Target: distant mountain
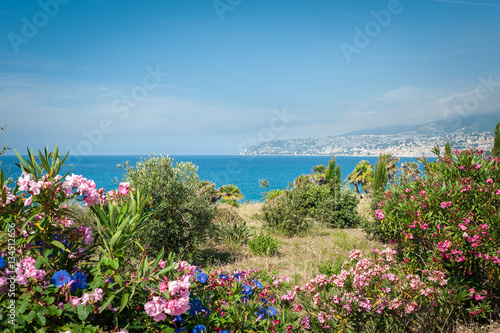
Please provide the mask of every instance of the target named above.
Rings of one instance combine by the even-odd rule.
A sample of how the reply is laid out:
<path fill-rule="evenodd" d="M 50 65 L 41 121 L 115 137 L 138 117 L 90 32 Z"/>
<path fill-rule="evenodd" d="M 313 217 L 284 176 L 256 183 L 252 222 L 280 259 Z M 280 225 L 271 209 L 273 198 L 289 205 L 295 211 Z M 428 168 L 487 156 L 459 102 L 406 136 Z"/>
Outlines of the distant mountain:
<path fill-rule="evenodd" d="M 493 132 L 496 125 L 500 120 L 500 111 L 484 115 L 474 115 L 467 117 L 460 117 L 458 116 L 450 119 L 431 122 L 423 124 L 411 125 L 393 125 L 354 131 L 339 135 L 337 137 L 364 135 L 394 135 L 409 132 L 414 132 L 420 135 L 433 135 L 436 133 L 450 133 L 459 130 L 464 133 L 481 132 Z"/>
<path fill-rule="evenodd" d="M 361 156 L 377 156 L 382 153 L 391 153 L 397 156 L 431 156 L 433 147 L 437 145 L 443 147 L 448 141 L 455 149 L 475 148 L 489 151 L 493 144 L 493 135 L 496 124 L 500 121 L 500 111 L 492 114 L 453 118 L 416 125 L 408 125 L 386 126 L 351 132 L 342 135 L 316 138 L 299 138 L 284 140 L 262 141 L 240 153 L 244 155 L 328 155 Z"/>

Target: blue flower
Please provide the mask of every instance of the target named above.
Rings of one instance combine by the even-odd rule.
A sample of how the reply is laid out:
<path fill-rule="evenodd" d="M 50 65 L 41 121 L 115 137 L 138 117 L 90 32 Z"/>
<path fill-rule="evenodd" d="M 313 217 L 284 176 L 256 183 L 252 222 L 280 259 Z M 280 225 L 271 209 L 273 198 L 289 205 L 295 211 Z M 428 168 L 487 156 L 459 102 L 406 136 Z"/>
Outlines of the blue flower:
<path fill-rule="evenodd" d="M 257 287 L 261 289 L 263 288 L 262 283 L 261 285 L 261 281 L 260 283 L 259 281 L 255 279 L 254 282 L 256 286 Z"/>
<path fill-rule="evenodd" d="M 78 272 L 73 275 L 73 280 L 76 282 L 71 285 L 71 291 L 75 291 L 77 288 L 81 289 L 85 289 L 88 285 L 86 276 L 82 273 L 80 272 Z"/>
<path fill-rule="evenodd" d="M 240 277 L 241 273 L 236 273 L 235 275 L 234 273 L 234 278 L 238 281 L 240 281 L 241 278 Z"/>
<path fill-rule="evenodd" d="M 220 274 L 219 277 L 221 279 L 224 281 L 228 279 L 228 276 L 225 274 Z"/>
<path fill-rule="evenodd" d="M 0 256 L 0 269 L 4 267 L 5 265 L 5 260 L 4 258 Z"/>
<path fill-rule="evenodd" d="M 193 307 L 202 306 L 202 301 L 198 299 L 195 299 L 190 302 L 190 306 Z"/>
<path fill-rule="evenodd" d="M 51 283 L 56 286 L 63 286 L 69 283 L 72 279 L 71 275 L 65 270 L 63 270 L 55 273 L 51 279 Z"/>
<path fill-rule="evenodd" d="M 270 316 L 276 316 L 277 314 L 277 312 L 275 308 L 273 307 L 268 307 L 267 312 Z"/>
<path fill-rule="evenodd" d="M 230 332 L 226 330 L 223 330 L 219 331 L 219 333 L 228 333 Z"/>
<path fill-rule="evenodd" d="M 174 321 L 180 323 L 178 324 L 183 324 L 184 322 L 184 321 L 181 316 L 177 315 L 177 317 L 176 315 Z"/>
<path fill-rule="evenodd" d="M 206 329 L 204 325 L 196 325 L 193 330 L 192 333 L 206 333 Z"/>
<path fill-rule="evenodd" d="M 259 300 L 265 304 L 267 304 L 267 300 L 264 298 L 263 298 Z"/>
<path fill-rule="evenodd" d="M 198 273 L 196 277 L 197 279 L 200 283 L 204 283 L 206 282 L 208 277 L 207 278 L 207 274 L 203 273 Z"/>
<path fill-rule="evenodd" d="M 41 241 L 36 241 L 35 244 L 35 246 L 39 246 L 40 247 L 39 252 L 40 250 L 40 255 L 43 255 L 43 242 Z"/>
<path fill-rule="evenodd" d="M 244 305 L 247 301 L 248 302 L 249 299 L 248 296 L 243 296 L 241 299 L 241 300 Z"/>
<path fill-rule="evenodd" d="M 174 330 L 176 331 L 174 332 L 179 333 L 186 332 L 188 331 L 184 328 L 179 328 Z"/>
<path fill-rule="evenodd" d="M 253 290 L 251 286 L 247 285 L 243 287 L 242 291 L 244 295 L 248 295 L 247 296 L 252 294 Z"/>
<path fill-rule="evenodd" d="M 262 307 L 255 313 L 258 315 L 258 319 L 256 320 L 265 319 L 266 317 L 266 309 Z"/>

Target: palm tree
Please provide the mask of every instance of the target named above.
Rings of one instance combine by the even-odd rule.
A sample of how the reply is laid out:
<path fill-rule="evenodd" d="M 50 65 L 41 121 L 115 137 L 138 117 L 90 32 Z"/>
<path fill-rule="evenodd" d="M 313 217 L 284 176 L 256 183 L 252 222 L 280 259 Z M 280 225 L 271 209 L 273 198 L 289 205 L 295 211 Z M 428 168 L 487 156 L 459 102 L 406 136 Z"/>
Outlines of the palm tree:
<path fill-rule="evenodd" d="M 387 177 L 389 182 L 392 182 L 395 175 L 398 170 L 397 162 L 398 163 L 399 162 L 399 158 L 395 156 L 391 153 L 387 153 L 385 154 L 381 154 L 380 158 L 385 159 L 386 168 L 387 172 Z"/>
<path fill-rule="evenodd" d="M 366 160 L 361 160 L 356 166 L 351 174 L 347 176 L 348 182 L 346 183 L 353 185 L 357 194 L 362 197 L 359 186 L 363 189 L 363 192 L 368 194 L 368 185 L 371 181 L 373 176 L 373 166 Z"/>
<path fill-rule="evenodd" d="M 421 171 L 417 162 L 406 162 L 401 165 L 402 177 L 404 181 L 408 181 L 412 178 L 416 178 L 420 176 Z"/>
<path fill-rule="evenodd" d="M 219 188 L 217 192 L 221 200 L 233 201 L 235 202 L 244 198 L 242 194 L 240 189 L 235 185 L 230 184 L 228 185 L 224 185 Z"/>
<path fill-rule="evenodd" d="M 324 184 L 325 182 L 325 174 L 326 166 L 324 165 L 315 165 L 317 166 L 313 166 L 312 171 L 311 177 L 314 182 L 320 185 Z"/>

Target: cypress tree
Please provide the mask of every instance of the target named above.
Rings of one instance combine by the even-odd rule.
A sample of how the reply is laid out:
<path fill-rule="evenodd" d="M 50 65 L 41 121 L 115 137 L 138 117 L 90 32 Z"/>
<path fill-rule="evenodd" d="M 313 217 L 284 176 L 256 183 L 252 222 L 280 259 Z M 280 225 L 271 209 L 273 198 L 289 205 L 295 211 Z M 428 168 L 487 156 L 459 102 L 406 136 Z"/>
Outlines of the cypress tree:
<path fill-rule="evenodd" d="M 333 194 L 337 193 L 340 189 L 341 181 L 341 175 L 340 166 L 336 164 L 336 160 L 335 156 L 332 156 L 332 157 L 325 172 L 325 180 L 326 182 L 330 187 Z"/>
<path fill-rule="evenodd" d="M 445 156 L 446 158 L 450 158 L 452 157 L 452 153 L 451 146 L 449 142 L 447 142 L 445 146 Z"/>
<path fill-rule="evenodd" d="M 492 156 L 495 157 L 500 158 L 500 122 L 496 124 L 495 132 L 494 143 L 493 147 L 491 151 Z"/>

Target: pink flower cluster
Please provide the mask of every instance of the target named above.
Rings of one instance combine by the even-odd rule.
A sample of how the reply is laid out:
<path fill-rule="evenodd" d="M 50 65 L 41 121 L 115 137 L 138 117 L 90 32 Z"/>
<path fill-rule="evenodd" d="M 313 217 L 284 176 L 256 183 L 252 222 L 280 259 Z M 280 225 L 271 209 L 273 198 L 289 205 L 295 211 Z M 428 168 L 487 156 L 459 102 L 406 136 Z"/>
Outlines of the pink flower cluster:
<path fill-rule="evenodd" d="M 11 193 L 10 188 L 5 185 L 4 184 L 3 188 L 6 192 L 6 202 L 4 203 L 1 194 L 0 197 L 0 207 L 5 207 L 16 200 L 16 196 Z"/>
<path fill-rule="evenodd" d="M 76 189 L 76 194 L 83 196 L 83 200 L 86 205 L 89 206 L 100 203 L 100 191 L 96 189 L 96 183 L 92 180 L 88 180 L 82 176 L 73 174 L 71 176 L 67 176 L 65 180 L 61 186 L 63 190 L 67 197 L 71 196 Z"/>
<path fill-rule="evenodd" d="M 380 209 L 378 209 L 375 213 L 375 215 L 376 219 L 380 220 L 384 219 L 385 216 L 384 215 Z"/>
<path fill-rule="evenodd" d="M 318 310 L 317 319 L 321 327 L 334 326 L 338 320 L 340 326 L 344 318 L 360 312 L 366 313 L 379 314 L 385 311 L 394 311 L 401 316 L 410 314 L 419 310 L 421 306 L 413 299 L 418 295 L 433 296 L 441 294 L 440 288 L 448 283 L 443 272 L 437 270 L 431 271 L 425 270 L 419 274 L 407 274 L 395 260 L 396 251 L 389 247 L 383 250 L 373 249 L 371 257 L 366 257 L 358 250 L 351 251 L 349 256 L 352 260 L 344 262 L 340 273 L 329 277 L 322 274 L 317 276 L 302 287 L 297 286 L 293 291 L 289 291 L 280 297 L 284 300 L 291 301 L 295 296 L 300 294 L 302 299 L 312 299 L 312 306 Z"/>
<path fill-rule="evenodd" d="M 39 282 L 45 279 L 46 273 L 44 270 L 40 270 L 35 267 L 36 260 L 31 257 L 27 257 L 20 262 L 16 264 L 16 268 L 15 270 L 16 276 L 16 280 L 19 285 L 27 285 L 29 281 L 27 280 L 30 278 L 37 280 Z"/>
<path fill-rule="evenodd" d="M 94 302 L 101 301 L 103 298 L 103 291 L 101 288 L 97 288 L 91 293 L 84 293 L 81 298 L 73 296 L 71 296 L 71 301 L 70 301 L 73 306 L 76 307 L 81 304 L 81 305 L 85 306 L 89 302 Z"/>
<path fill-rule="evenodd" d="M 79 235 L 82 237 L 85 244 L 90 244 L 92 243 L 94 239 L 92 234 L 93 234 L 92 228 L 81 225 L 79 225 L 78 228 Z"/>
<path fill-rule="evenodd" d="M 154 296 L 145 304 L 144 308 L 148 316 L 153 317 L 153 320 L 157 321 L 162 321 L 166 319 L 166 315 L 174 316 L 181 315 L 188 311 L 190 308 L 190 294 L 189 290 L 196 273 L 196 266 L 193 266 L 184 261 L 179 261 L 176 267 L 177 271 L 185 274 L 179 276 L 177 280 L 169 281 L 166 277 L 164 282 L 160 283 L 159 288 L 161 292 L 168 291 L 170 297 L 168 301 L 161 296 Z"/>

